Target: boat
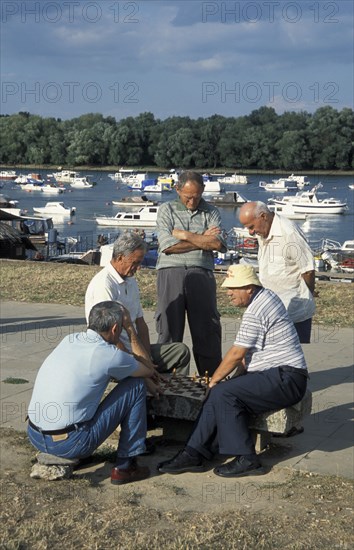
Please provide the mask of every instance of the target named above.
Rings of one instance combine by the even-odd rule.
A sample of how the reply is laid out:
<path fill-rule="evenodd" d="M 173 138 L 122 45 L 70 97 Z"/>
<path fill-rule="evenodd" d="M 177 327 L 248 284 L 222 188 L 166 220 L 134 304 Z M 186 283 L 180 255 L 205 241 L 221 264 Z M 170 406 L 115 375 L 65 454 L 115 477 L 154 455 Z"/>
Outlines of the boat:
<path fill-rule="evenodd" d="M 139 191 L 143 191 L 147 193 L 161 193 L 167 191 L 169 192 L 172 191 L 172 182 L 164 182 L 164 180 L 160 180 L 158 179 L 147 179 L 136 181 L 132 183 L 128 184 L 128 188 L 132 190 Z"/>
<path fill-rule="evenodd" d="M 272 212 L 282 215 L 288 218 L 288 219 L 301 220 L 306 220 L 308 217 L 308 215 L 304 213 L 300 212 L 295 212 L 291 204 L 290 203 L 288 204 L 281 205 L 277 204 L 268 204 L 268 209 Z"/>
<path fill-rule="evenodd" d="M 116 206 L 127 207 L 132 207 L 151 206 L 156 206 L 158 203 L 155 201 L 151 201 L 144 195 L 141 196 L 137 196 L 127 197 L 122 198 L 120 201 L 112 201 L 112 204 Z"/>
<path fill-rule="evenodd" d="M 42 207 L 33 207 L 34 212 L 46 215 L 66 215 L 70 216 L 74 214 L 77 208 L 73 207 L 69 207 L 65 206 L 63 202 L 50 201 L 46 203 L 46 205 Z"/>
<path fill-rule="evenodd" d="M 285 191 L 294 190 L 298 189 L 298 185 L 297 182 L 291 179 L 285 178 L 280 178 L 276 180 L 272 180 L 271 184 L 263 181 L 259 181 L 259 186 L 267 191 Z"/>
<path fill-rule="evenodd" d="M 227 176 L 220 177 L 218 178 L 218 182 L 222 184 L 249 184 L 247 176 L 234 173 L 234 174 Z"/>
<path fill-rule="evenodd" d="M 32 179 L 28 178 L 27 182 L 22 184 L 19 184 L 21 189 L 28 192 L 43 192 L 43 185 L 42 183 Z"/>
<path fill-rule="evenodd" d="M 60 187 L 54 183 L 47 183 L 43 185 L 42 188 L 43 193 L 48 194 L 62 194 L 66 190 L 64 187 Z"/>
<path fill-rule="evenodd" d="M 11 180 L 15 180 L 17 176 L 16 172 L 13 170 L 1 170 L 0 173 L 0 180 L 11 181 Z"/>
<path fill-rule="evenodd" d="M 284 197 L 280 199 L 276 198 L 272 199 L 272 203 L 281 205 L 290 204 L 296 213 L 319 214 L 342 214 L 348 210 L 347 203 L 335 198 L 329 198 L 319 199 L 317 193 L 319 189 L 323 187 L 321 183 L 319 183 L 310 190 L 306 191 L 297 192 L 295 196 L 288 197 Z"/>
<path fill-rule="evenodd" d="M 44 181 L 41 176 L 41 175 L 36 173 L 33 173 L 29 174 L 22 174 L 18 175 L 14 181 L 14 183 L 19 184 L 24 184 L 29 183 L 38 182 L 42 184 Z"/>
<path fill-rule="evenodd" d="M 307 176 L 300 175 L 296 176 L 296 175 L 292 173 L 287 179 L 290 180 L 297 182 L 297 185 L 300 189 L 311 184 Z"/>
<path fill-rule="evenodd" d="M 202 175 L 204 184 L 204 189 L 203 193 L 220 193 L 221 191 L 221 187 L 219 181 L 211 179 L 211 175 L 206 173 Z"/>
<path fill-rule="evenodd" d="M 96 217 L 96 223 L 99 225 L 113 226 L 132 227 L 151 227 L 156 226 L 158 209 L 158 206 L 146 206 L 141 208 L 136 212 L 119 212 L 113 217 L 104 216 L 100 216 Z"/>
<path fill-rule="evenodd" d="M 239 193 L 235 192 L 229 192 L 224 194 L 214 195 L 209 196 L 206 198 L 207 202 L 220 206 L 230 206 L 234 207 L 248 202 L 246 198 Z"/>
<path fill-rule="evenodd" d="M 349 184 L 348 187 L 353 190 L 354 190 L 354 184 Z"/>
<path fill-rule="evenodd" d="M 142 183 L 143 181 L 148 179 L 148 173 L 139 173 L 133 172 L 133 173 L 126 175 L 122 175 L 122 181 L 126 184 L 127 184 L 129 188 L 133 188 L 134 185 L 138 185 Z M 139 187 L 134 187 L 137 188 Z"/>
<path fill-rule="evenodd" d="M 13 214 L 17 216 L 21 216 L 25 214 L 24 210 L 18 207 L 18 202 L 17 200 L 9 199 L 11 198 L 5 195 L 1 194 L 0 195 L 0 211 L 6 210 L 5 211 L 5 212 Z"/>
<path fill-rule="evenodd" d="M 76 171 L 70 170 L 61 170 L 61 171 L 54 173 L 53 172 L 53 176 L 57 181 L 65 183 L 72 183 L 75 179 L 80 177 L 80 173 Z"/>
<path fill-rule="evenodd" d="M 80 189 L 92 188 L 94 184 L 88 180 L 89 179 L 85 176 L 83 177 L 76 177 L 70 182 L 70 186 L 73 188 Z"/>

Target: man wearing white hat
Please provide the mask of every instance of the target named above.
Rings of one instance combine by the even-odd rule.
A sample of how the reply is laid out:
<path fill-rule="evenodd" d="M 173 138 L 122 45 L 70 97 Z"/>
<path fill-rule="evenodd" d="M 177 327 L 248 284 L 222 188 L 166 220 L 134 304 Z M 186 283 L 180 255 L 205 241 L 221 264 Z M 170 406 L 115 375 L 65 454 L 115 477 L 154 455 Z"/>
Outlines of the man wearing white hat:
<path fill-rule="evenodd" d="M 249 417 L 269 411 L 288 407 L 300 401 L 305 394 L 308 376 L 306 364 L 298 336 L 282 301 L 273 291 L 263 288 L 253 267 L 245 265 L 232 265 L 222 286 L 228 289 L 228 295 L 234 306 L 246 308 L 236 339 L 210 380 L 209 391 L 197 422 L 185 448 L 170 460 L 160 463 L 158 467 L 160 472 L 174 474 L 191 471 L 204 471 L 203 458 L 211 459 L 217 443 L 217 453 L 235 457 L 233 460 L 215 468 L 214 473 L 219 476 L 230 477 L 265 473 L 256 455 L 252 436 L 248 426 Z M 225 380 L 232 373 L 232 378 Z"/>

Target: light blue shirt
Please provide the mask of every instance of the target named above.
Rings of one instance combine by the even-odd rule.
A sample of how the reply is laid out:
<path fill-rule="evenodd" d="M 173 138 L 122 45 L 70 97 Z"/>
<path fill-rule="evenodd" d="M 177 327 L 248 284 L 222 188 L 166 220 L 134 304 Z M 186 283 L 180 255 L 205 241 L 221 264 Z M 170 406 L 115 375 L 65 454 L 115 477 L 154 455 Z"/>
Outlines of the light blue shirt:
<path fill-rule="evenodd" d="M 120 350 L 114 345 L 108 343 L 94 331 L 88 328 L 87 332 L 76 333 L 66 336 L 47 358 L 42 365 L 38 373 L 28 411 L 28 415 L 32 423 L 43 430 L 57 430 L 62 429 L 69 425 L 89 420 L 94 416 L 111 377 L 120 380 L 130 376 L 139 367 L 133 356 Z"/>

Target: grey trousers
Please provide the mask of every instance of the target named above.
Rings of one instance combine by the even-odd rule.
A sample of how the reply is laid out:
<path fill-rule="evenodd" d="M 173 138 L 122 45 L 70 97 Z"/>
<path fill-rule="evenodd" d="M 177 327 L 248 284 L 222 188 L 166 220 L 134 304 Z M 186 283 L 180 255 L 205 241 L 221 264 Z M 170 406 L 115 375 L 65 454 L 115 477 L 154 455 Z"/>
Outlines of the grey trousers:
<path fill-rule="evenodd" d="M 178 375 L 189 376 L 190 358 L 190 350 L 184 343 L 173 343 L 171 344 L 151 344 L 150 348 L 152 360 L 157 367 L 158 372 L 163 373 L 172 373 L 175 368 Z"/>
<path fill-rule="evenodd" d="M 182 267 L 160 269 L 157 272 L 157 290 L 158 300 L 156 316 L 156 328 L 158 336 L 158 343 L 182 342 L 184 335 L 186 315 L 188 320 L 192 341 L 194 357 L 199 374 L 204 375 L 206 371 L 212 376 L 222 359 L 221 344 L 221 329 L 220 316 L 217 309 L 216 296 L 216 284 L 214 275 L 212 271 L 197 267 L 186 268 Z"/>

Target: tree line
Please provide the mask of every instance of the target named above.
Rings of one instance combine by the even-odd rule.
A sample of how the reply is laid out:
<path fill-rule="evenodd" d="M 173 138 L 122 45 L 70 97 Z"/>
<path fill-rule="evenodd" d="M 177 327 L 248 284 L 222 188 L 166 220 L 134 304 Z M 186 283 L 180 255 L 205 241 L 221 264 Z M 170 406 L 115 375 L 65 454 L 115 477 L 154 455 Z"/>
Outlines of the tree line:
<path fill-rule="evenodd" d="M 339 111 L 327 105 L 313 112 L 288 112 L 278 115 L 273 108 L 262 107 L 245 116 L 229 117 L 214 115 L 208 118 L 172 117 L 162 120 L 157 119 L 149 112 L 117 121 L 114 117 L 94 113 L 67 120 L 43 117 L 25 112 L 0 116 L 0 163 L 7 165 L 29 164 L 38 165 L 64 165 L 73 167 L 81 165 L 99 166 L 149 166 L 194 168 L 199 169 L 208 168 L 252 169 L 315 170 L 350 170 L 354 168 L 354 116 L 352 108 L 344 108 Z"/>

